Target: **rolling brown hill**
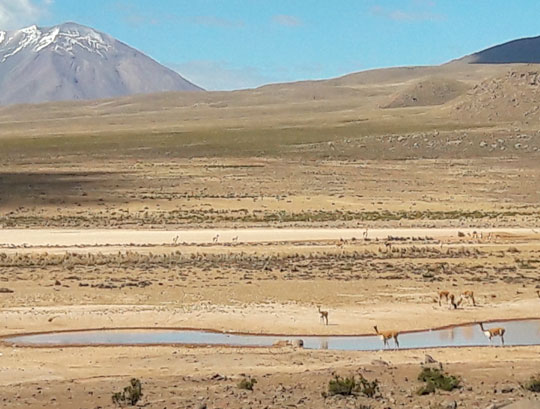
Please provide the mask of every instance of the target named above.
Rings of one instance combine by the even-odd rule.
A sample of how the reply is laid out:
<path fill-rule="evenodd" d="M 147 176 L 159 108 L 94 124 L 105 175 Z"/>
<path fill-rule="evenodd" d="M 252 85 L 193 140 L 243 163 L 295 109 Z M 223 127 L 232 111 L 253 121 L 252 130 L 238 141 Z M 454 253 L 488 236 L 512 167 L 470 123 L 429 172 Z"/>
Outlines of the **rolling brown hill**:
<path fill-rule="evenodd" d="M 454 98 L 474 85 L 508 70 L 509 66 L 497 65 L 484 66 L 456 63 L 438 67 L 413 67 L 378 70 L 355 74 L 332 80 L 269 85 L 257 89 L 241 91 L 196 93 L 180 92 L 142 95 L 106 100 L 51 103 L 36 105 L 17 105 L 0 108 L 0 137 L 21 137 L 26 136 L 150 131 L 154 132 L 171 131 L 179 132 L 206 129 L 257 129 L 303 127 L 328 127 L 348 125 L 358 122 L 402 121 L 403 113 L 398 110 L 380 110 L 384 106 L 399 108 L 412 105 L 422 110 L 419 114 L 438 117 L 443 114 L 432 108 L 427 110 L 421 106 L 439 104 Z M 421 103 L 413 104 L 404 101 L 391 104 L 392 100 L 406 99 L 412 90 L 416 92 L 422 88 Z"/>
<path fill-rule="evenodd" d="M 62 138 L 65 144 L 71 136 L 100 137 L 109 143 L 118 137 L 117 146 L 136 138 L 138 146 L 153 143 L 170 135 L 188 140 L 191 147 L 195 144 L 202 146 L 209 140 L 215 141 L 218 135 L 227 135 L 232 141 L 247 140 L 253 145 L 262 138 L 305 141 L 333 141 L 341 135 L 356 137 L 384 135 L 404 135 L 431 131 L 492 128 L 506 128 L 517 121 L 525 125 L 540 121 L 535 115 L 536 88 L 529 74 L 521 75 L 522 70 L 535 72 L 539 69 L 535 65 L 513 64 L 473 64 L 466 58 L 438 66 L 389 68 L 356 73 L 333 79 L 269 85 L 252 90 L 196 93 L 178 92 L 138 95 L 106 100 L 49 103 L 36 105 L 15 105 L 0 108 L 0 138 L 24 150 L 22 139 L 41 137 Z M 223 137 L 219 142 L 222 149 L 228 141 Z"/>

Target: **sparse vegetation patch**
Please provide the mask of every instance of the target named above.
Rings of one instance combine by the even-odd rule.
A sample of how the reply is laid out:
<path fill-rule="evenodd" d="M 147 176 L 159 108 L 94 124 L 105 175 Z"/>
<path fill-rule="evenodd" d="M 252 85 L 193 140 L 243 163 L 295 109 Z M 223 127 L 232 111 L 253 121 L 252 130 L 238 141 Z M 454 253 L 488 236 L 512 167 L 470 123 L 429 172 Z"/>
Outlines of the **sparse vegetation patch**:
<path fill-rule="evenodd" d="M 532 392 L 539 393 L 540 393 L 540 372 L 532 377 L 522 385 L 524 389 L 525 389 Z"/>
<path fill-rule="evenodd" d="M 418 395 L 425 395 L 433 393 L 438 389 L 445 391 L 451 391 L 460 387 L 460 380 L 455 376 L 446 374 L 443 370 L 444 369 L 424 367 L 418 376 L 419 381 L 425 382 L 425 385 L 419 388 L 417 392 Z"/>
<path fill-rule="evenodd" d="M 330 381 L 328 387 L 328 395 L 331 396 L 339 395 L 341 396 L 362 395 L 369 398 L 373 398 L 379 391 L 379 384 L 378 380 L 369 381 L 361 374 L 357 380 L 355 376 L 349 377 L 341 377 L 337 375 Z"/>
<path fill-rule="evenodd" d="M 135 406 L 139 401 L 143 395 L 142 390 L 142 385 L 139 379 L 132 378 L 129 385 L 124 388 L 122 392 L 117 392 L 112 395 L 112 401 L 115 405 L 122 406 L 128 405 L 131 406 Z"/>
<path fill-rule="evenodd" d="M 254 378 L 243 378 L 238 384 L 238 388 L 244 390 L 253 391 L 254 387 L 257 382 L 258 381 Z"/>

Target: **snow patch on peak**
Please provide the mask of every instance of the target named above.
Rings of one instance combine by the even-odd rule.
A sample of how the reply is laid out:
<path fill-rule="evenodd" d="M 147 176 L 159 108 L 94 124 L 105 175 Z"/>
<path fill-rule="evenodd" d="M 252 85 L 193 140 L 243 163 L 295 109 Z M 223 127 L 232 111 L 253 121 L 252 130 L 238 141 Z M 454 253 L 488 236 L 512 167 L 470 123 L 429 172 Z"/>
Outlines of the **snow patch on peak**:
<path fill-rule="evenodd" d="M 84 33 L 83 33 L 77 28 L 70 27 L 65 30 L 60 30 L 58 36 L 59 37 L 55 49 L 64 51 L 72 54 L 74 46 L 77 46 L 91 52 L 95 52 L 101 56 L 103 56 L 103 52 L 108 51 L 114 47 L 106 42 L 101 34 L 91 29 L 86 29 Z"/>
<path fill-rule="evenodd" d="M 22 33 L 27 34 L 33 36 L 38 36 L 42 33 L 41 32 L 38 28 L 37 25 L 31 25 L 33 26 L 26 27 L 19 30 L 15 33 Z"/>
<path fill-rule="evenodd" d="M 0 62 L 4 62 L 9 58 L 15 55 L 25 49 L 32 52 L 38 53 L 48 47 L 51 46 L 55 52 L 61 54 L 66 53 L 73 56 L 75 48 L 80 48 L 88 52 L 92 52 L 104 57 L 104 54 L 114 48 L 114 45 L 109 38 L 104 36 L 90 28 L 71 23 L 53 27 L 40 29 L 35 25 L 11 32 L 0 32 Z"/>
<path fill-rule="evenodd" d="M 3 56 L 2 62 L 4 62 L 10 57 L 16 54 L 25 48 L 34 44 L 40 39 L 41 33 L 37 26 L 34 25 L 29 27 L 24 28 L 15 32 L 14 35 L 9 38 L 7 42 L 9 44 L 13 39 L 18 39 L 18 41 L 12 49 L 8 53 Z"/>
<path fill-rule="evenodd" d="M 34 48 L 33 51 L 38 52 L 55 42 L 60 32 L 60 28 L 54 28 L 51 30 L 45 35 L 40 38 L 37 44 Z"/>

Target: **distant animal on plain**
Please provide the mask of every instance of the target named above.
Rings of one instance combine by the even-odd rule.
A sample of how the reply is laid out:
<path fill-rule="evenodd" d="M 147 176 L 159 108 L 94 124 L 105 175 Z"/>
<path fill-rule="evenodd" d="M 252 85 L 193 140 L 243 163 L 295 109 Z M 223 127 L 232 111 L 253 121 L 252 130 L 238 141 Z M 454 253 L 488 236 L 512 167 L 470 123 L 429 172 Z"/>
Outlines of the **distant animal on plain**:
<path fill-rule="evenodd" d="M 461 299 L 463 300 L 465 299 L 472 303 L 473 306 L 476 306 L 476 304 L 474 296 L 474 291 L 468 290 L 466 291 L 464 291 L 461 295 Z"/>
<path fill-rule="evenodd" d="M 449 291 L 443 290 L 438 292 L 438 298 L 439 306 L 441 306 L 442 299 L 444 298 L 447 303 L 449 298 L 448 298 L 450 294 Z"/>
<path fill-rule="evenodd" d="M 328 319 L 329 313 L 330 312 L 321 310 L 320 306 L 318 306 L 318 311 L 320 315 L 320 320 L 326 325 L 328 325 Z"/>

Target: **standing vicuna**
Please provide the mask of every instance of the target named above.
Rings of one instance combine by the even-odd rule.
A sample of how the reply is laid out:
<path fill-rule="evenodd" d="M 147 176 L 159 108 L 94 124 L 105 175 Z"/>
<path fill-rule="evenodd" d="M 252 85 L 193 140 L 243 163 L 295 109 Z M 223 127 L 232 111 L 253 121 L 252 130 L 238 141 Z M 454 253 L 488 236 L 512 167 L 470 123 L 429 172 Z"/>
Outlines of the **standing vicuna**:
<path fill-rule="evenodd" d="M 504 347 L 504 335 L 506 331 L 505 329 L 501 327 L 486 329 L 484 328 L 483 323 L 479 323 L 481 329 L 485 336 L 489 339 L 491 345 L 492 339 L 493 337 L 498 336 L 501 338 L 501 342 Z"/>
<path fill-rule="evenodd" d="M 318 311 L 320 315 L 320 320 L 326 325 L 328 325 L 328 315 L 329 315 L 328 311 L 325 311 L 321 310 L 320 306 L 318 306 Z"/>
<path fill-rule="evenodd" d="M 400 347 L 398 339 L 399 333 L 398 331 L 379 331 L 377 326 L 374 326 L 375 331 L 378 336 L 380 337 L 383 342 L 384 346 L 386 347 L 388 346 L 388 342 L 390 339 L 394 339 L 394 341 L 398 349 Z"/>

